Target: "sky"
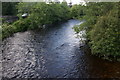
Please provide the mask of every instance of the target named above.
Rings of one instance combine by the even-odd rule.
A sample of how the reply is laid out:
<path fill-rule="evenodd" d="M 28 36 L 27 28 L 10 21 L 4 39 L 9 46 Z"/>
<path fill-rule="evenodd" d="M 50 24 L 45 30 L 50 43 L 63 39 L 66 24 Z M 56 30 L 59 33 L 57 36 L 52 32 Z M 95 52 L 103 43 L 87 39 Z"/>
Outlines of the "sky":
<path fill-rule="evenodd" d="M 73 4 L 80 4 L 78 3 L 83 2 L 84 5 L 84 0 L 64 0 L 67 1 L 67 3 L 73 2 L 71 3 Z M 37 1 L 38 2 L 47 1 L 45 0 L 22 0 L 21 1 L 26 2 L 32 2 Z M 4 2 L 15 2 L 17 1 L 15 0 L 4 0 Z M 59 0 L 61 3 L 63 0 Z M 18 1 L 20 1 L 20 0 L 17 0 Z M 53 1 L 55 0 L 51 0 Z"/>
<path fill-rule="evenodd" d="M 74 4 L 80 4 L 78 3 L 83 2 L 83 0 L 65 0 L 69 3 L 70 1 Z M 58 0 L 62 2 L 64 0 Z"/>

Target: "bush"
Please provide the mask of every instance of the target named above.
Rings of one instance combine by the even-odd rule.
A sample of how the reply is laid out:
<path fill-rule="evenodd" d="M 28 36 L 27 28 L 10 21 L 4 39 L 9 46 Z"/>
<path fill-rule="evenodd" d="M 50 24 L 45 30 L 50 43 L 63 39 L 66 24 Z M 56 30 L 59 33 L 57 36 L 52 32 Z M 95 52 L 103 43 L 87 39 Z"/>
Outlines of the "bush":
<path fill-rule="evenodd" d="M 46 4 L 45 2 L 40 2 L 42 3 L 19 3 L 17 7 L 19 12 L 18 16 L 19 15 L 23 14 L 23 12 L 27 12 L 29 15 L 29 22 L 31 22 L 29 25 L 29 29 L 36 29 L 43 26 L 44 25 L 49 24 L 53 24 L 57 22 L 63 21 L 69 19 L 70 15 L 69 17 L 69 8 L 66 3 L 57 4 L 57 3 Z"/>
<path fill-rule="evenodd" d="M 76 19 L 82 18 L 85 14 L 85 6 L 83 5 L 73 5 L 71 9 L 70 8 L 70 13 L 72 18 L 78 18 Z"/>
<path fill-rule="evenodd" d="M 78 34 L 81 30 L 85 30 L 86 31 L 87 41 L 89 41 L 89 45 L 91 49 L 92 53 L 92 54 L 97 55 L 106 59 L 113 59 L 117 60 L 120 56 L 120 44 L 119 46 L 120 40 L 120 23 L 117 21 L 120 21 L 119 17 L 120 17 L 119 13 L 120 11 L 120 7 L 119 3 L 109 3 L 105 2 L 107 3 L 88 3 L 86 7 L 86 14 L 83 18 L 87 21 L 78 27 L 75 27 L 75 30 Z"/>
<path fill-rule="evenodd" d="M 17 6 L 18 12 L 19 20 L 14 22 L 14 23 L 7 25 L 9 24 L 4 24 L 2 25 L 3 31 L 3 38 L 7 37 L 16 32 L 25 31 L 29 29 L 32 30 L 30 29 L 34 29 L 43 28 L 43 25 L 48 25 L 52 24 L 66 20 L 68 20 L 70 17 L 70 8 L 68 7 L 66 2 L 64 2 L 60 4 L 56 3 L 46 4 L 45 2 L 37 3 L 31 3 L 27 2 L 27 3 L 20 2 L 20 4 L 19 2 Z M 24 13 L 28 13 L 28 17 L 24 19 L 20 16 Z"/>
<path fill-rule="evenodd" d="M 3 39 L 12 35 L 16 30 L 15 26 L 7 24 L 3 24 L 2 27 L 2 39 Z"/>
<path fill-rule="evenodd" d="M 91 31 L 91 35 L 90 33 L 91 39 L 90 37 L 91 41 L 92 47 L 91 46 L 92 53 L 95 53 L 101 56 L 107 57 L 111 58 L 109 57 L 115 57 L 113 58 L 120 56 L 120 45 L 117 43 L 120 43 L 120 37 L 119 32 L 120 34 L 120 29 L 119 27 L 120 25 L 118 25 L 118 13 L 117 15 L 118 11 L 116 10 L 111 10 L 108 15 L 109 16 L 102 16 L 97 22 L 97 23 Z"/>
<path fill-rule="evenodd" d="M 13 27 L 14 25 L 16 29 L 16 32 L 24 31 L 28 30 L 29 26 L 31 23 L 29 19 L 21 19 L 13 23 Z"/>

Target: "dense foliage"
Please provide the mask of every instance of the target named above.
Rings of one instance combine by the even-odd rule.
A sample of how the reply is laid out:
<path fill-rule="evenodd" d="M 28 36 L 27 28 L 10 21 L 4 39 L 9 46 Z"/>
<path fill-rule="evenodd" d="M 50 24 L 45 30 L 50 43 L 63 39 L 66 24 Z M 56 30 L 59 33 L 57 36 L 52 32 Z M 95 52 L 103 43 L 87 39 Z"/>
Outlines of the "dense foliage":
<path fill-rule="evenodd" d="M 76 19 L 82 18 L 85 14 L 85 6 L 83 5 L 73 5 L 75 6 L 71 7 L 70 12 L 72 18 L 78 18 Z"/>
<path fill-rule="evenodd" d="M 16 8 L 17 2 L 2 2 L 2 15 L 16 15 L 17 13 L 17 9 Z"/>
<path fill-rule="evenodd" d="M 39 3 L 19 3 L 18 5 L 18 9 L 19 13 L 18 15 L 24 14 L 22 13 L 26 11 L 24 10 L 28 11 L 26 13 L 30 14 L 29 15 L 27 19 L 23 19 L 27 22 L 24 23 L 27 25 L 29 24 L 29 29 L 33 29 L 40 28 L 41 26 L 41 29 L 43 25 L 52 24 L 56 22 L 64 21 L 65 20 L 69 19 L 69 8 L 66 3 L 59 4 L 55 3 L 47 4 L 43 2 Z M 17 24 L 19 24 L 19 22 L 22 22 L 20 21 L 18 21 L 18 23 L 16 21 L 16 24 L 18 26 Z M 23 20 L 22 18 L 21 20 Z"/>
<path fill-rule="evenodd" d="M 12 34 L 16 32 L 16 28 L 12 25 L 7 24 L 3 24 L 2 27 L 2 37 L 1 35 L 2 39 L 12 35 Z"/>
<path fill-rule="evenodd" d="M 119 20 L 120 22 L 120 17 L 119 13 L 120 9 L 120 3 L 116 2 L 118 3 L 101 2 L 99 3 L 89 3 L 87 4 L 85 14 L 86 14 L 83 19 L 84 19 L 87 21 L 79 26 L 81 27 L 75 27 L 75 31 L 78 33 L 82 30 L 86 30 L 86 35 L 89 42 L 90 47 L 92 52 L 92 54 L 97 55 L 101 57 L 101 56 L 106 59 L 118 59 L 120 56 L 120 27 Z"/>
<path fill-rule="evenodd" d="M 120 22 L 119 24 L 120 18 L 120 2 L 101 2 L 97 3 L 93 2 L 89 2 L 85 5 L 87 6 L 81 5 L 75 5 L 70 8 L 67 4 L 66 2 L 61 3 L 57 3 L 51 2 L 48 4 L 47 4 L 44 2 L 40 3 L 18 3 L 17 8 L 15 9 L 12 7 L 9 6 L 12 4 L 13 4 L 14 7 L 16 4 L 16 3 L 9 3 L 10 4 L 9 5 L 5 7 L 4 6 L 3 14 L 8 15 L 6 14 L 10 14 L 12 15 L 14 11 L 15 10 L 18 10 L 18 15 L 20 19 L 12 24 L 3 24 L 2 27 L 3 34 L 2 38 L 8 37 L 9 36 L 16 32 L 23 31 L 25 31 L 29 29 L 37 29 L 42 28 L 47 25 L 53 24 L 59 22 L 70 19 L 71 18 L 77 19 L 81 19 L 85 20 L 85 22 L 79 26 L 74 27 L 74 30 L 78 33 L 83 30 L 86 32 L 86 37 L 92 52 L 92 54 L 102 57 L 106 59 L 113 59 L 117 60 L 120 59 Z M 25 13 L 28 13 L 28 17 L 24 19 L 20 16 Z M 11 11 L 9 13 L 8 7 L 10 7 L 11 8 Z M 8 3 L 4 3 L 4 4 L 8 4 Z"/>
<path fill-rule="evenodd" d="M 14 22 L 13 24 L 9 25 L 4 24 L 2 27 L 3 29 L 3 38 L 7 37 L 8 36 L 14 32 L 23 31 L 25 31 L 29 29 L 36 29 L 45 27 L 47 25 L 53 24 L 59 22 L 67 20 L 70 18 L 70 9 L 66 2 L 60 3 L 62 4 L 58 3 L 54 3 L 52 2 L 49 4 L 44 3 L 46 2 L 34 3 L 24 2 L 26 3 L 21 2 L 23 3 L 18 3 L 17 7 L 16 5 L 18 12 L 17 16 L 18 15 L 20 19 Z M 28 17 L 24 19 L 20 16 L 25 13 L 29 14 L 28 15 Z"/>

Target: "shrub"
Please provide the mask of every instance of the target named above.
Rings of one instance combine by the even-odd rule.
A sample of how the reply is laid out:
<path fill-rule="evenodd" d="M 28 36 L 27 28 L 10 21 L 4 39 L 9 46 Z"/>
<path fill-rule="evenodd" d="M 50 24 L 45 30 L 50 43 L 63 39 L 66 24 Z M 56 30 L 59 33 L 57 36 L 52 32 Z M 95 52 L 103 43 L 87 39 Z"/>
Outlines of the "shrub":
<path fill-rule="evenodd" d="M 118 23 L 118 13 L 117 15 L 118 11 L 116 10 L 111 10 L 107 16 L 103 16 L 99 19 L 98 19 L 97 23 L 91 31 L 91 35 L 90 33 L 91 39 L 90 37 L 92 46 L 91 49 L 93 54 L 94 53 L 101 55 L 99 56 L 110 57 L 113 56 L 111 57 L 116 57 L 120 56 L 120 48 L 119 50 L 120 46 L 119 44 L 120 42 L 120 35 L 117 33 L 120 33 L 120 29 Z"/>
<path fill-rule="evenodd" d="M 117 21 L 120 21 L 119 17 L 120 17 L 119 13 L 120 11 L 120 7 L 119 2 L 117 3 L 109 3 L 105 2 L 107 3 L 88 3 L 86 7 L 86 16 L 85 14 L 84 19 L 87 21 L 78 27 L 75 27 L 75 30 L 78 34 L 81 30 L 85 30 L 86 31 L 87 41 L 89 41 L 89 45 L 91 49 L 92 53 L 92 54 L 97 55 L 106 59 L 113 59 L 117 60 L 120 56 L 120 47 L 119 42 L 120 44 L 120 23 Z"/>
<path fill-rule="evenodd" d="M 15 26 L 6 24 L 3 24 L 2 27 L 2 39 L 3 39 L 10 36 L 14 33 L 16 29 Z"/>
<path fill-rule="evenodd" d="M 29 19 L 25 18 L 27 19 L 21 19 L 13 23 L 13 27 L 14 25 L 16 29 L 16 32 L 24 31 L 28 30 L 29 27 L 31 23 Z"/>

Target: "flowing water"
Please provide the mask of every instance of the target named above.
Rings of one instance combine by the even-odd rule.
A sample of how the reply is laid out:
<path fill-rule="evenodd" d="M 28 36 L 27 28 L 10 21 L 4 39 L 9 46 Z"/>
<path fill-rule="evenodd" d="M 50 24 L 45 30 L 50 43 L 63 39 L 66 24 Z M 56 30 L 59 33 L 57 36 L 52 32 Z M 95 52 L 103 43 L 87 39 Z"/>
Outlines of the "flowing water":
<path fill-rule="evenodd" d="M 2 44 L 3 49 L 2 60 L 3 61 L 2 66 L 3 74 L 2 76 L 6 78 L 111 78 L 115 77 L 116 78 L 120 78 L 120 62 L 112 62 L 100 59 L 97 57 L 90 55 L 90 52 L 87 48 L 86 50 L 82 49 L 81 45 L 82 45 L 78 38 L 76 38 L 76 35 L 73 29 L 72 28 L 74 25 L 83 23 L 77 20 L 69 20 L 67 22 L 52 26 L 44 30 L 41 30 L 21 32 L 14 34 L 14 36 L 10 37 L 3 41 L 3 46 Z"/>

